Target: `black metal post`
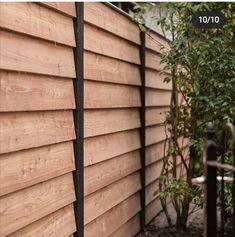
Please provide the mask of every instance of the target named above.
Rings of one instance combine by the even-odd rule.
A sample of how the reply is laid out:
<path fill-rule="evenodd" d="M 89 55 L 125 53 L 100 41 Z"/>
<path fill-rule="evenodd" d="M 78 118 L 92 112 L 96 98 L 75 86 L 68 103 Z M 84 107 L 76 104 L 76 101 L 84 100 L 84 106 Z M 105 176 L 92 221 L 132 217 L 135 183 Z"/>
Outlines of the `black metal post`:
<path fill-rule="evenodd" d="M 220 236 L 223 237 L 224 235 L 224 230 L 225 212 L 225 191 L 224 174 L 224 169 L 221 169 L 220 172 L 221 176 L 220 193 L 220 203 L 221 207 L 220 214 L 221 221 L 220 232 Z M 224 164 L 225 159 L 226 145 L 226 130 L 224 130 L 222 135 L 222 139 L 221 156 L 221 164 Z"/>
<path fill-rule="evenodd" d="M 216 237 L 217 227 L 217 210 L 216 206 L 217 194 L 217 188 L 216 190 L 217 182 L 217 171 L 216 167 L 213 167 L 206 164 L 205 165 L 205 175 L 206 179 L 205 192 L 205 219 L 206 217 L 205 226 L 205 237 Z M 216 153 L 216 144 L 214 140 L 215 131 L 212 123 L 208 123 L 208 124 L 206 128 L 207 137 L 206 152 L 206 161 L 216 161 L 217 158 Z"/>
<path fill-rule="evenodd" d="M 73 80 L 74 91 L 76 108 L 73 112 L 76 137 L 73 143 L 74 145 L 74 149 L 75 165 L 76 169 L 73 173 L 74 183 L 75 188 L 76 200 L 74 204 L 74 208 L 76 224 L 77 231 L 74 234 L 75 237 L 84 237 L 84 165 L 83 156 L 84 158 L 83 149 L 83 141 L 84 137 L 83 126 L 84 122 L 83 121 L 84 112 L 83 100 L 83 67 L 84 69 L 83 56 L 84 44 L 83 40 L 84 36 L 84 25 L 83 21 L 84 17 L 84 4 L 81 2 L 76 2 L 76 14 L 77 16 L 74 20 L 74 28 L 75 32 L 76 48 L 74 48 L 74 55 L 76 74 L 76 79 Z"/>
<path fill-rule="evenodd" d="M 145 32 L 140 32 L 141 43 L 140 50 L 140 57 L 141 63 L 140 67 L 141 83 L 140 92 L 141 90 L 141 103 L 140 114 L 141 126 L 140 130 L 141 148 L 140 152 L 141 158 L 141 172 L 140 170 L 141 176 L 141 189 L 140 193 L 141 197 L 141 207 L 140 218 L 141 230 L 144 230 L 146 222 L 146 218 L 145 215 L 146 213 L 145 202 L 146 199 L 145 194 L 145 148 L 146 144 L 145 139 Z"/>

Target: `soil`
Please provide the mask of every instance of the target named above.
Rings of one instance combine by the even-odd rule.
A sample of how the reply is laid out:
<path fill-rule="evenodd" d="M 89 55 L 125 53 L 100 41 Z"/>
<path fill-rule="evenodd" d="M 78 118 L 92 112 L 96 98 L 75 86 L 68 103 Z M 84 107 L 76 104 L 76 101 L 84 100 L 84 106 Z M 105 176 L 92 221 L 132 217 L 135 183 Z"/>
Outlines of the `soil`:
<path fill-rule="evenodd" d="M 135 237 L 203 237 L 204 219 L 204 213 L 203 209 L 200 209 L 189 216 L 188 222 L 188 226 L 187 231 L 181 232 L 177 231 L 175 227 L 169 227 L 164 213 L 163 212 L 158 215 L 146 228 L 146 230 L 142 233 L 139 234 Z M 169 206 L 168 211 L 169 209 L 169 213 L 172 218 L 172 221 L 176 219 L 174 210 L 172 206 Z M 228 234 L 227 233 L 226 237 L 230 237 L 232 235 Z"/>

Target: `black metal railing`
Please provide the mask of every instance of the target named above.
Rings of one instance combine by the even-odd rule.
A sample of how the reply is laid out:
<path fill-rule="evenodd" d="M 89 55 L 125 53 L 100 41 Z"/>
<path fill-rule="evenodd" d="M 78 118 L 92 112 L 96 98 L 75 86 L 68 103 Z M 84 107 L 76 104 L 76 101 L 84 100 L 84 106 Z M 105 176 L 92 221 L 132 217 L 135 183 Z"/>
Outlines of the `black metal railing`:
<path fill-rule="evenodd" d="M 215 141 L 215 131 L 214 127 L 212 123 L 208 123 L 206 130 L 207 136 L 206 150 L 205 171 L 204 173 L 205 177 L 205 237 L 230 236 L 235 237 L 235 131 L 234 127 L 231 123 L 227 123 L 222 133 L 221 147 L 218 146 Z M 229 182 L 233 184 L 231 189 L 233 210 L 232 219 L 232 227 L 231 234 L 226 233 L 225 228 L 226 211 L 225 200 L 225 189 Z M 228 151 L 228 147 L 229 141 L 232 148 L 233 165 L 225 164 L 225 156 Z M 218 201 L 220 201 L 220 227 L 218 231 L 217 221 L 218 205 Z M 228 172 L 233 173 L 232 177 L 228 177 L 224 175 Z M 218 160 L 218 153 L 220 157 L 220 163 Z"/>

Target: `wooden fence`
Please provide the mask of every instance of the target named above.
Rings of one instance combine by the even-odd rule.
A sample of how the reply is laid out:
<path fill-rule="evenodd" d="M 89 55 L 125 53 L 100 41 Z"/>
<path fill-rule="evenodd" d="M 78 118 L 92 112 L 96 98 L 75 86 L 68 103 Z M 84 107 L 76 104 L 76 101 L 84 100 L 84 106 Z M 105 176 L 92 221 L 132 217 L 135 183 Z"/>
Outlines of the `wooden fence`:
<path fill-rule="evenodd" d="M 76 77 L 73 50 L 76 46 L 74 34 L 73 20 L 76 16 L 75 3 L 0 3 L 0 77 L 0 120 L 1 124 L 0 131 L 0 236 L 45 236 L 64 237 L 71 236 L 76 230 L 75 218 L 73 204 L 75 197 L 74 183 L 72 173 L 75 169 L 73 142 L 75 136 L 73 116 L 72 112 L 75 108 L 73 81 Z M 141 162 L 140 151 L 141 147 L 140 134 L 141 122 L 140 118 L 141 98 L 140 49 L 141 45 L 139 28 L 131 19 L 103 3 L 84 3 L 84 213 L 84 237 L 131 237 L 140 231 L 141 189 Z M 154 33 L 147 33 L 146 38 L 146 168 L 146 224 L 161 210 L 159 200 L 152 195 L 158 189 L 158 180 L 162 164 L 164 141 L 166 137 L 163 122 L 170 103 L 171 86 L 162 82 L 165 76 L 160 74 L 160 44 L 167 44 L 162 37 Z"/>

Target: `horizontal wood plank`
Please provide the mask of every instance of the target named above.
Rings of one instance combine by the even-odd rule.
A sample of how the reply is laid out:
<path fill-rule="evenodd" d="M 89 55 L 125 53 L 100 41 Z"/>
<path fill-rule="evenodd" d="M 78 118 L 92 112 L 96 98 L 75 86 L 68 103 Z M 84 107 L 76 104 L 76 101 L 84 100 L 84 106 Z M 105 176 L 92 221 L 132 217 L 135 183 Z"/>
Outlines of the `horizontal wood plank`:
<path fill-rule="evenodd" d="M 165 148 L 167 152 L 168 143 L 165 143 L 165 141 L 163 141 L 149 146 L 147 147 L 146 148 L 146 165 L 149 165 L 159 160 L 163 159 L 164 155 L 165 156 L 164 150 Z"/>
<path fill-rule="evenodd" d="M 0 12 L 0 27 L 7 29 L 36 37 L 55 42 L 63 44 L 70 46 L 75 47 L 75 38 L 74 33 L 73 22 L 72 18 L 68 17 L 48 8 L 43 6 L 36 3 L 24 2 L 16 2 L 14 3 L 1 3 Z"/>
<path fill-rule="evenodd" d="M 156 125 L 148 127 L 146 129 L 146 146 L 163 141 L 166 139 L 165 126 L 163 125 Z"/>
<path fill-rule="evenodd" d="M 158 161 L 146 167 L 146 185 L 148 185 L 152 182 L 159 178 L 160 176 L 163 163 L 162 161 Z"/>
<path fill-rule="evenodd" d="M 53 237 L 65 237 L 69 236 L 76 231 L 76 226 L 75 222 L 74 209 L 72 204 L 60 209 L 57 211 L 21 229 L 17 231 L 12 234 L 8 235 L 8 237 L 31 237 L 29 236 L 46 237 L 48 236 Z"/>
<path fill-rule="evenodd" d="M 84 48 L 89 51 L 100 54 L 115 58 L 132 63 L 136 64 L 140 64 L 140 58 L 138 45 L 136 45 L 126 40 L 114 35 L 107 32 L 101 29 L 96 27 L 89 24 L 85 24 L 84 27 Z"/>
<path fill-rule="evenodd" d="M 118 36 L 131 41 L 135 43 L 140 44 L 140 37 L 139 28 L 137 24 L 136 24 L 130 19 L 122 15 L 118 12 L 112 9 L 108 6 L 102 3 L 95 3 L 93 2 L 91 3 L 88 2 L 84 4 L 84 19 L 85 21 L 97 26 Z"/>
<path fill-rule="evenodd" d="M 146 210 L 146 224 L 148 224 L 162 209 L 161 203 L 159 199 L 154 199 L 151 203 L 147 205 Z"/>
<path fill-rule="evenodd" d="M 138 171 L 135 173 L 130 175 L 104 188 L 86 197 L 84 202 L 85 208 L 84 219 L 85 225 L 95 219 L 126 199 L 138 191 L 141 187 L 140 179 L 140 175 Z"/>
<path fill-rule="evenodd" d="M 160 54 L 155 52 L 151 50 L 146 49 L 145 53 L 146 57 L 145 55 L 146 61 L 146 66 L 147 68 L 155 70 L 160 71 L 164 69 L 164 64 L 161 63 L 161 61 Z"/>
<path fill-rule="evenodd" d="M 0 235 L 4 237 L 5 236 L 49 214 L 73 202 L 74 202 L 75 198 L 73 180 L 72 174 L 70 173 L 39 184 L 33 186 L 29 188 L 18 191 L 11 194 L 6 195 L 0 198 Z"/>
<path fill-rule="evenodd" d="M 107 237 L 109 236 L 118 229 L 125 223 L 139 212 L 140 208 L 140 200 L 139 193 L 136 193 L 127 199 L 110 210 L 95 220 L 86 225 L 84 230 L 85 236 Z"/>
<path fill-rule="evenodd" d="M 155 199 L 157 198 L 156 194 L 155 196 L 154 193 L 159 190 L 159 179 L 158 179 L 154 181 L 146 187 L 145 191 L 146 195 L 146 205 L 147 205 Z"/>
<path fill-rule="evenodd" d="M 137 151 L 131 152 L 100 163 L 86 167 L 84 171 L 84 183 L 85 187 L 84 190 L 84 194 L 85 196 L 98 190 L 124 177 L 139 170 L 141 166 L 140 163 L 140 153 L 138 149 Z"/>
<path fill-rule="evenodd" d="M 166 118 L 167 115 L 169 111 L 169 107 L 148 107 L 150 108 L 146 108 L 146 126 L 156 125 L 159 124 L 163 124 L 165 122 Z"/>
<path fill-rule="evenodd" d="M 60 12 L 73 17 L 76 17 L 76 11 L 75 2 L 41 2 L 41 4 L 45 5 Z"/>
<path fill-rule="evenodd" d="M 0 30 L 1 37 L 0 42 L 0 69 L 10 70 L 48 75 L 73 78 L 75 77 L 75 71 L 74 62 L 73 49 L 71 48 L 34 38 L 24 35 L 17 34 L 10 32 Z"/>
<path fill-rule="evenodd" d="M 138 87 L 127 86 L 123 85 L 118 85 L 107 83 L 103 83 L 91 81 L 85 81 L 84 88 L 84 104 L 85 108 L 93 108 L 118 108 L 135 107 L 139 107 L 141 103 L 140 102 L 140 91 Z"/>
<path fill-rule="evenodd" d="M 69 172 L 75 169 L 74 160 L 73 146 L 72 142 L 66 142 L 53 145 L 32 149 L 0 155 L 0 196 L 42 182 Z"/>
<path fill-rule="evenodd" d="M 72 80 L 36 75 L 21 73 L 6 71 L 0 71 L 0 112 L 19 111 L 25 111 L 46 110 L 69 109 L 73 109 L 75 108 L 73 84 Z"/>
<path fill-rule="evenodd" d="M 117 237 L 130 236 L 130 237 L 134 236 L 138 233 L 140 229 L 140 225 L 139 214 L 138 214 L 134 216 L 134 217 L 124 224 L 116 231 L 109 236 L 112 237 Z"/>
<path fill-rule="evenodd" d="M 107 109 L 103 110 L 85 110 L 84 117 L 84 129 L 85 137 L 88 137 L 100 135 L 122 131 L 136 128 L 140 127 L 140 119 L 139 110 L 137 109 L 111 109 L 105 110 Z"/>
<path fill-rule="evenodd" d="M 107 135 L 97 136 L 99 137 L 86 138 L 84 142 L 84 164 L 85 166 L 92 165 L 105 160 L 136 150 L 140 148 L 140 144 L 139 131 L 137 130 L 131 130 L 129 131 L 120 132 L 116 133 Z"/>
<path fill-rule="evenodd" d="M 134 85 L 139 85 L 141 84 L 140 79 L 140 73 L 139 66 L 113 58 L 108 57 L 90 52 L 85 50 L 84 55 L 84 78 L 87 79 L 91 80 L 109 82 L 121 84 Z"/>
<path fill-rule="evenodd" d="M 149 69 L 147 68 L 145 73 L 146 81 L 146 87 L 151 88 L 167 90 L 171 90 L 172 88 L 172 83 L 170 82 L 168 83 L 164 82 L 164 80 L 167 76 L 168 77 L 170 76 L 166 74 L 161 74 L 161 73 L 155 70 Z"/>
<path fill-rule="evenodd" d="M 146 44 L 146 48 L 150 49 L 159 53 L 163 51 L 167 51 L 170 48 L 168 44 L 167 40 L 160 36 L 156 33 L 150 30 L 148 30 L 147 29 L 145 38 Z"/>
<path fill-rule="evenodd" d="M 165 106 L 170 106 L 171 95 L 171 91 L 166 91 L 154 89 L 147 88 L 149 89 L 146 89 L 146 106 L 162 106 L 167 107 Z"/>
<path fill-rule="evenodd" d="M 74 139 L 75 137 L 74 127 L 73 120 L 72 111 L 50 111 L 46 112 L 36 112 L 8 113 L 0 113 L 0 125 L 1 123 L 0 132 L 0 153 L 5 153 L 24 149 L 37 147 Z"/>

